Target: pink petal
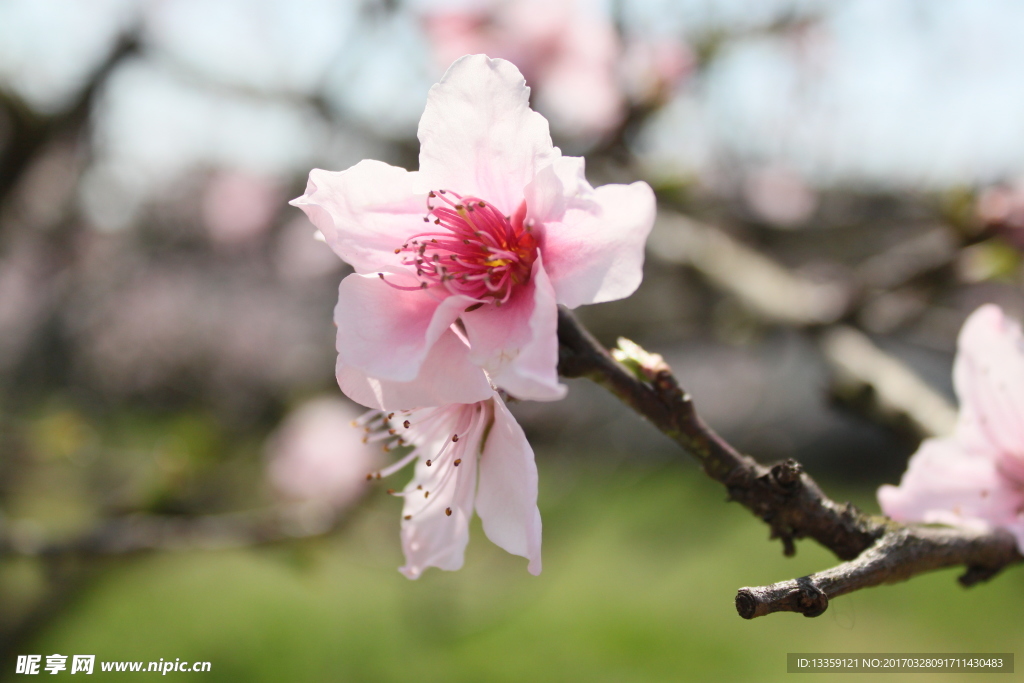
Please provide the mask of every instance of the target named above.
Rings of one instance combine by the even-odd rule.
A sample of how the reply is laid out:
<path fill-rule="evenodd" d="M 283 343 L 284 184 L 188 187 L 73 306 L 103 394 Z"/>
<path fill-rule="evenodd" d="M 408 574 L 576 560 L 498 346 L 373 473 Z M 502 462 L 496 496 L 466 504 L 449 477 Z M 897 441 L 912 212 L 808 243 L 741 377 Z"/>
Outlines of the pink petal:
<path fill-rule="evenodd" d="M 1024 483 L 1024 338 L 1018 325 L 1004 316 L 996 305 L 986 305 L 973 312 L 962 327 L 958 342 L 958 351 L 954 367 L 954 381 L 961 404 L 961 413 L 956 435 L 968 448 L 982 452 L 991 452 L 1005 470 L 1020 483 Z"/>
<path fill-rule="evenodd" d="M 339 359 L 336 372 L 339 385 L 344 393 L 353 400 L 368 407 L 391 411 L 412 409 L 417 407 L 438 406 L 450 403 L 472 403 L 485 400 L 494 394 L 483 370 L 469 361 L 469 348 L 450 328 L 444 331 L 429 351 L 415 380 L 408 382 L 396 382 L 369 377 L 358 369 L 343 365 Z"/>
<path fill-rule="evenodd" d="M 321 231 L 334 251 L 360 273 L 368 273 L 398 265 L 401 259 L 393 252 L 421 227 L 426 210 L 426 192 L 416 193 L 414 189 L 417 174 L 375 160 L 364 160 L 344 171 L 332 172 L 316 169 L 310 172 L 306 193 L 290 203 L 306 213 L 315 226 Z"/>
<path fill-rule="evenodd" d="M 537 576 L 541 571 L 541 517 L 537 507 L 538 487 L 538 475 L 533 452 L 522 430 L 501 399 L 494 397 L 494 422 L 489 432 L 480 458 L 476 510 L 482 521 L 484 531 L 490 540 L 508 552 L 525 557 L 529 560 L 528 571 Z"/>
<path fill-rule="evenodd" d="M 912 457 L 898 487 L 887 485 L 880 487 L 877 498 L 884 513 L 898 521 L 968 525 L 980 528 L 1005 525 L 1017 519 L 1017 510 L 1024 501 L 1021 491 L 1000 474 L 994 460 L 966 452 L 955 438 L 926 440 Z"/>
<path fill-rule="evenodd" d="M 461 57 L 449 69 L 440 82 L 431 88 L 425 110 L 419 125 L 421 190 L 449 189 L 464 195 L 473 195 L 488 201 L 510 216 L 522 201 L 524 188 L 538 171 L 560 155 L 551 140 L 547 120 L 529 108 L 529 90 L 521 74 L 512 63 L 502 60 L 491 60 L 482 54 Z"/>
<path fill-rule="evenodd" d="M 404 490 L 405 497 L 401 535 L 406 564 L 398 570 L 408 578 L 416 580 L 427 567 L 437 567 L 444 570 L 457 570 L 463 565 L 465 548 L 469 539 L 469 523 L 472 516 L 476 483 L 477 457 L 466 457 L 441 486 L 447 470 L 437 466 L 428 467 L 422 459 L 416 464 L 414 477 Z M 474 426 L 461 437 L 466 440 L 466 453 L 479 453 L 485 415 L 480 415 L 474 422 Z M 442 443 L 436 442 L 433 446 L 426 444 L 420 446 L 425 452 L 441 450 Z M 465 408 L 476 413 L 482 409 L 478 404 Z M 446 514 L 447 507 L 453 511 L 450 516 Z"/>
<path fill-rule="evenodd" d="M 473 299 L 461 296 L 450 296 L 439 302 L 429 291 L 418 289 L 419 282 L 413 275 L 403 272 L 387 272 L 385 281 L 377 275 L 351 274 L 341 282 L 334 318 L 338 327 L 337 338 L 338 362 L 344 366 L 355 368 L 371 377 L 399 382 L 411 382 L 419 376 L 421 367 L 430 349 L 468 305 L 474 303 Z M 410 291 L 398 289 L 390 284 L 417 288 Z"/>
<path fill-rule="evenodd" d="M 606 185 L 591 191 L 582 175 L 582 163 L 570 165 L 566 160 L 539 174 L 526 192 L 528 205 L 544 215 L 541 248 L 558 303 L 574 308 L 582 304 L 598 303 L 624 298 L 633 293 L 642 281 L 645 243 L 653 225 L 656 210 L 653 192 L 645 182 L 638 182 L 628 185 Z"/>
<path fill-rule="evenodd" d="M 533 266 L 530 284 L 518 288 L 510 300 L 502 306 L 488 305 L 462 316 L 471 347 L 470 358 L 486 370 L 494 384 L 520 399 L 541 401 L 558 400 L 565 396 L 566 388 L 558 383 L 557 366 L 558 352 L 557 329 L 557 309 L 552 288 L 539 255 Z"/>

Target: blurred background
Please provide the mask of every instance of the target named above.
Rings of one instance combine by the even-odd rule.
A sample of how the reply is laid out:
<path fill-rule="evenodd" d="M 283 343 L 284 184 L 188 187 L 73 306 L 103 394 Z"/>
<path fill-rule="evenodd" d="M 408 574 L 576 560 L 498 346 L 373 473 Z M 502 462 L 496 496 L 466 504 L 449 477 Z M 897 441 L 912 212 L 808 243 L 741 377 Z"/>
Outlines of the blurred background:
<path fill-rule="evenodd" d="M 841 598 L 815 621 L 785 613 L 745 623 L 731 606 L 736 589 L 803 575 L 834 564 L 830 555 L 807 542 L 788 560 L 760 522 L 735 505 L 670 442 L 595 386 L 576 380 L 562 403 L 513 405 L 538 455 L 546 566 L 539 579 L 474 531 L 465 569 L 410 582 L 400 576 L 399 503 L 361 478 L 381 460 L 348 424 L 360 412 L 335 387 L 332 312 L 339 280 L 349 272 L 287 200 L 301 193 L 310 168 L 343 169 L 367 157 L 416 168 L 416 126 L 429 87 L 462 53 L 482 52 L 516 62 L 564 152 L 586 156 L 591 183 L 649 181 L 661 202 L 642 287 L 630 300 L 580 310 L 581 319 L 608 345 L 622 334 L 665 356 L 711 426 L 763 462 L 796 456 L 835 497 L 877 512 L 874 489 L 896 481 L 921 438 L 949 431 L 956 411 L 950 375 L 957 330 L 969 311 L 990 300 L 1020 319 L 1024 228 L 1024 6 L 1010 0 L 847 0 L 641 0 L 457 0 L 0 0 L 0 680 L 13 679 L 16 654 L 95 654 L 99 660 L 210 660 L 212 680 L 641 681 L 782 679 L 788 652 L 1009 652 L 1023 637 L 1024 586 L 1019 566 L 968 592 L 947 571 Z"/>

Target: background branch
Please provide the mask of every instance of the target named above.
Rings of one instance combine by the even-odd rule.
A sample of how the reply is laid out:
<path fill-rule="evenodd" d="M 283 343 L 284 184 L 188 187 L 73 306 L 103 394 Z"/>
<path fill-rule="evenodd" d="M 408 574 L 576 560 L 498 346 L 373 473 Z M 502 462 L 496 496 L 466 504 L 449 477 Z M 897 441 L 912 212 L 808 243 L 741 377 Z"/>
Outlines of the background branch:
<path fill-rule="evenodd" d="M 131 514 L 102 521 L 89 531 L 65 540 L 43 540 L 30 529 L 21 528 L 15 523 L 9 523 L 0 529 L 0 557 L 7 555 L 38 557 L 46 559 L 72 555 L 82 557 L 129 554 L 148 551 L 166 550 L 217 549 L 249 546 L 323 535 L 337 529 L 346 516 L 330 506 L 314 503 L 277 506 L 244 512 L 187 517 L 145 514 Z"/>
<path fill-rule="evenodd" d="M 925 383 L 902 362 L 878 348 L 866 335 L 849 326 L 835 325 L 824 331 L 820 339 L 821 349 L 834 374 L 832 393 L 847 403 L 863 402 L 867 397 L 871 414 L 876 414 L 883 423 L 894 424 L 905 420 L 921 438 L 945 436 L 951 432 L 957 416 L 955 408 L 940 394 Z"/>
<path fill-rule="evenodd" d="M 0 155 L 0 204 L 17 183 L 38 152 L 51 140 L 60 135 L 77 132 L 88 120 L 97 97 L 112 72 L 129 57 L 138 53 L 140 48 L 139 41 L 133 32 L 127 32 L 114 44 L 106 58 L 93 72 L 72 103 L 62 111 L 48 116 L 40 116 L 33 111 L 13 93 L 0 92 L 0 107 L 9 114 L 13 130 L 9 138 L 9 142 Z"/>

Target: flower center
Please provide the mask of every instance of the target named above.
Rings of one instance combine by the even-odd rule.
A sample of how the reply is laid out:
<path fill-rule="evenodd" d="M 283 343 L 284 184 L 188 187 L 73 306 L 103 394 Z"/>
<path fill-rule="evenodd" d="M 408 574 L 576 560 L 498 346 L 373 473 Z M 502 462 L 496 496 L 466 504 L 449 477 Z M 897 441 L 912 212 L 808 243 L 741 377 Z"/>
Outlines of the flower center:
<path fill-rule="evenodd" d="M 423 286 L 441 285 L 453 294 L 465 295 L 487 303 L 493 302 L 499 305 L 508 301 L 515 287 L 528 282 L 537 252 L 537 242 L 532 233 L 532 223 L 524 221 L 526 210 L 525 201 L 512 217 L 506 216 L 490 203 L 477 197 L 459 195 L 449 190 L 428 193 L 426 223 L 433 223 L 434 229 L 415 234 L 394 253 L 402 255 L 402 265 L 414 266 Z"/>

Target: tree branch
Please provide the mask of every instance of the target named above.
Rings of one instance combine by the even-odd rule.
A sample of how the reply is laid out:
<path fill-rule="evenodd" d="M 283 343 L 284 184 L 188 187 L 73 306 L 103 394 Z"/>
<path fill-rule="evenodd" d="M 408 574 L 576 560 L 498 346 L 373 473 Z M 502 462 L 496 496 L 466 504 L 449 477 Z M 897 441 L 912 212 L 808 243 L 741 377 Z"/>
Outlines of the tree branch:
<path fill-rule="evenodd" d="M 0 103 L 9 115 L 13 128 L 10 141 L 0 157 L 0 204 L 16 185 L 39 150 L 57 136 L 80 129 L 87 121 L 97 96 L 113 71 L 128 58 L 139 51 L 139 43 L 134 33 L 129 32 L 118 39 L 103 62 L 97 66 L 71 104 L 63 111 L 47 116 L 41 116 L 33 111 L 14 94 L 0 92 Z"/>
<path fill-rule="evenodd" d="M 666 363 L 628 342 L 619 344 L 627 364 L 618 363 L 566 309 L 559 309 L 558 331 L 560 346 L 559 371 L 565 377 L 586 377 L 605 387 L 699 460 L 708 475 L 726 486 L 731 500 L 741 503 L 769 525 L 772 537 L 781 538 L 786 556 L 795 553 L 794 539 L 810 537 L 847 562 L 822 573 L 765 587 L 741 589 L 736 599 L 738 613 L 747 619 L 777 611 L 796 611 L 816 617 L 827 609 L 828 600 L 860 588 L 903 580 L 924 571 L 963 564 L 969 569 L 960 581 L 966 586 L 992 577 L 1007 565 L 1022 561 L 1011 536 L 1002 531 L 983 533 L 959 529 L 901 525 L 886 518 L 866 514 L 849 503 L 840 504 L 827 497 L 797 461 L 790 460 L 767 467 L 735 450 L 700 419 L 689 396 L 682 390 Z"/>
<path fill-rule="evenodd" d="M 748 619 L 780 611 L 800 612 L 808 617 L 819 616 L 827 607 L 830 599 L 864 588 L 902 581 L 924 572 L 953 566 L 966 565 L 969 569 L 958 579 L 963 586 L 970 586 L 992 577 L 1007 565 L 1021 561 L 1014 537 L 1004 530 L 986 533 L 948 527 L 904 526 L 894 525 L 878 542 L 855 559 L 819 573 L 766 586 L 740 588 L 735 599 L 738 613 Z"/>

